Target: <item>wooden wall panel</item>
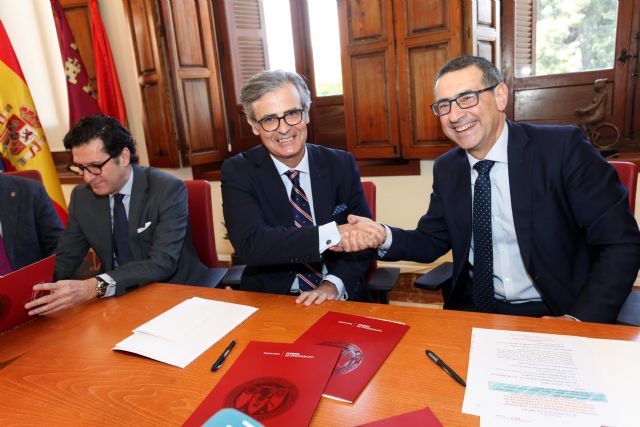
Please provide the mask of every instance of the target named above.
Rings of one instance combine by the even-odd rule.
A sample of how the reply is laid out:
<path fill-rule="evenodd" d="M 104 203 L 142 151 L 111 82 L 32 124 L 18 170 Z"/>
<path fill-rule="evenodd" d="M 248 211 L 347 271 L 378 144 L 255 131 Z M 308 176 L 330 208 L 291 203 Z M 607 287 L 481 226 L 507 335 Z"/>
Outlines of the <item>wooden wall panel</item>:
<path fill-rule="evenodd" d="M 498 0 L 463 0 L 463 15 L 464 29 L 463 48 L 465 54 L 475 55 L 484 57 L 495 64 L 500 68 L 501 61 L 500 50 L 500 4 Z"/>
<path fill-rule="evenodd" d="M 202 39 L 203 29 L 200 24 L 204 21 L 202 14 L 208 14 L 208 9 L 201 10 L 199 2 L 191 0 L 192 1 L 180 1 L 172 3 L 173 11 L 173 29 L 175 33 L 176 40 L 190 40 L 193 42 L 188 45 L 180 43 L 177 46 L 177 61 L 181 67 L 187 67 L 191 66 L 198 67 L 206 67 L 206 54 L 204 51 L 205 47 Z"/>
<path fill-rule="evenodd" d="M 320 144 L 327 147 L 346 150 L 345 131 L 345 113 L 343 104 L 329 105 L 320 105 L 316 104 L 316 113 L 313 119 L 314 127 L 314 140 L 309 142 Z"/>
<path fill-rule="evenodd" d="M 377 39 L 382 39 L 386 37 L 387 29 L 385 28 L 386 24 L 386 17 L 387 9 L 383 3 L 386 0 L 372 0 L 367 2 L 359 0 L 351 0 L 347 2 L 347 13 L 349 17 L 349 38 L 348 43 L 351 44 L 364 41 L 371 41 Z"/>
<path fill-rule="evenodd" d="M 418 0 L 404 1 L 406 8 L 406 36 L 415 35 L 422 32 L 429 31 L 436 31 L 445 29 L 449 22 L 447 18 L 448 10 L 448 1 L 438 0 Z"/>
<path fill-rule="evenodd" d="M 164 87 L 156 80 L 146 79 L 146 83 L 141 85 L 141 89 L 142 105 L 144 113 L 144 122 L 145 138 L 147 142 L 147 151 L 151 166 L 162 167 L 176 167 L 177 160 L 177 154 L 175 137 L 173 131 L 172 120 L 166 99 L 166 95 Z"/>

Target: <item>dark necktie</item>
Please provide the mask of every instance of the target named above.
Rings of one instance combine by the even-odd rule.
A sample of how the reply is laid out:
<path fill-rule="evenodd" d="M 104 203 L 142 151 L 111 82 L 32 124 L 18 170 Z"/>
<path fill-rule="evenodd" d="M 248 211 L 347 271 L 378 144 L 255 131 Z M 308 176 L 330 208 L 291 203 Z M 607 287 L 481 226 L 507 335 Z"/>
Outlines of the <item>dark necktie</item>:
<path fill-rule="evenodd" d="M 299 179 L 300 175 L 298 170 L 289 170 L 285 174 L 291 180 L 292 186 L 290 200 L 295 226 L 299 228 L 306 226 L 313 226 L 313 220 L 310 207 L 307 196 L 300 186 Z M 299 280 L 299 287 L 301 291 L 307 291 L 317 288 L 323 277 L 322 272 L 322 265 L 319 263 L 310 264 L 308 263 L 304 265 L 304 270 L 296 274 Z"/>
<path fill-rule="evenodd" d="M 115 251 L 115 255 L 119 267 L 134 259 L 130 247 L 128 233 L 128 221 L 123 201 L 124 194 L 117 193 L 119 194 L 114 195 L 113 220 L 113 236 Z"/>
<path fill-rule="evenodd" d="M 491 186 L 489 174 L 491 169 L 495 162 L 488 160 L 482 160 L 473 165 L 479 174 L 474 184 L 473 217 L 474 261 L 473 266 L 473 303 L 480 312 L 492 312 L 495 307 L 493 280 L 493 256 L 491 214 Z"/>
<path fill-rule="evenodd" d="M 2 235 L 0 235 L 0 276 L 3 276 L 13 271 L 13 269 L 9 261 L 4 242 Z"/>

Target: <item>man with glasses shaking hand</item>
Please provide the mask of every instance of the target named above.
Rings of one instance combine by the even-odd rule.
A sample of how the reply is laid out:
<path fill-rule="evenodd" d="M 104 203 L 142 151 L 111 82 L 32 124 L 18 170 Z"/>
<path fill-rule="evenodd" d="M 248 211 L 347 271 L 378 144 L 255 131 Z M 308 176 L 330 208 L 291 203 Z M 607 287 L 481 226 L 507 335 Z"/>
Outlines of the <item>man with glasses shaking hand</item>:
<path fill-rule="evenodd" d="M 241 89 L 241 100 L 245 114 L 254 134 L 260 137 L 262 144 L 224 161 L 221 171 L 221 185 L 225 223 L 232 245 L 247 266 L 242 275 L 240 288 L 244 290 L 295 295 L 297 303 L 309 305 L 337 299 L 367 300 L 364 278 L 375 254 L 371 251 L 354 254 L 335 253 L 326 249 L 339 243 L 340 233 L 350 226 L 346 223 L 348 214 L 371 217 L 364 197 L 357 168 L 353 156 L 345 152 L 307 143 L 307 125 L 309 121 L 310 93 L 303 79 L 296 73 L 278 70 L 261 72 L 248 80 Z"/>
<path fill-rule="evenodd" d="M 591 145 L 579 128 L 572 126 L 546 126 L 511 122 L 506 119 L 508 89 L 495 66 L 484 58 L 467 56 L 451 59 L 436 75 L 434 112 L 439 119 L 445 135 L 459 146 L 436 159 L 433 170 L 433 189 L 427 213 L 420 219 L 416 229 L 409 231 L 381 225 L 364 218 L 349 217 L 349 222 L 357 226 L 359 231 L 343 233 L 341 250 L 348 252 L 377 247 L 381 259 L 432 262 L 451 249 L 453 256 L 453 275 L 451 284 L 442 289 L 446 308 L 473 311 L 609 323 L 614 321 L 633 284 L 640 266 L 640 232 L 628 204 L 628 196 L 615 171 Z M 376 235 L 375 241 L 364 241 L 367 235 Z"/>
<path fill-rule="evenodd" d="M 153 282 L 163 282 L 183 284 L 203 284 L 207 277 L 208 270 L 199 260 L 192 243 L 188 217 L 187 191 L 183 181 L 153 168 L 139 166 L 135 143 L 130 133 L 113 118 L 99 114 L 83 118 L 64 138 L 65 148 L 71 151 L 72 159 L 69 170 L 81 176 L 85 183 L 74 188 L 70 199 L 68 225 L 56 247 L 55 282 L 35 285 L 33 289 L 52 292 L 25 305 L 31 315 L 44 315 L 79 304 L 97 297 L 118 296 L 138 287 Z M 89 248 L 93 248 L 100 260 L 101 275 L 83 280 L 73 280 L 74 273 L 83 261 Z"/>

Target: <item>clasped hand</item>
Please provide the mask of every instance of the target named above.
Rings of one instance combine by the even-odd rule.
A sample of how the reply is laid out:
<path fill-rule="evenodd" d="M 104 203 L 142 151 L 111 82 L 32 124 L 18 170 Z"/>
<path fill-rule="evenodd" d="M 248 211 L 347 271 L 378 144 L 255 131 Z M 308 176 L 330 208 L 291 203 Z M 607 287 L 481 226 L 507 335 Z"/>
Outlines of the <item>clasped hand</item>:
<path fill-rule="evenodd" d="M 338 230 L 341 235 L 341 239 L 340 244 L 329 248 L 333 251 L 338 252 L 355 252 L 378 247 L 383 244 L 387 237 L 385 227 L 378 223 L 368 218 L 354 215 L 349 215 L 347 224 L 338 225 Z"/>

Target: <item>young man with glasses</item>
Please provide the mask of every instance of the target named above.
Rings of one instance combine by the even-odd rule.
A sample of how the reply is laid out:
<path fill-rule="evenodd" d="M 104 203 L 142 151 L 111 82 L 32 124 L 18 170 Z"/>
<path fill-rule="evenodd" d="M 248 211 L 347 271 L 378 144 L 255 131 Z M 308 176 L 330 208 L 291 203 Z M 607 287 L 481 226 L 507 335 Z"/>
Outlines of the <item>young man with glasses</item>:
<path fill-rule="evenodd" d="M 386 260 L 408 260 L 432 262 L 451 249 L 454 261 L 452 283 L 443 290 L 446 308 L 540 317 L 553 316 L 573 320 L 613 323 L 632 286 L 640 266 L 640 233 L 628 204 L 628 196 L 615 171 L 591 145 L 579 128 L 572 126 L 543 126 L 507 121 L 505 112 L 509 91 L 495 65 L 480 57 L 458 57 L 449 62 L 436 74 L 435 101 L 431 106 L 445 134 L 459 146 L 435 160 L 433 189 L 428 210 L 413 231 L 384 226 L 363 218 L 349 218 L 361 230 L 343 235 L 341 250 L 351 251 L 378 246 L 378 254 Z M 377 236 L 371 244 L 364 241 L 364 234 Z"/>
<path fill-rule="evenodd" d="M 254 76 L 246 82 L 241 91 L 241 101 L 249 124 L 254 134 L 260 137 L 262 144 L 225 161 L 221 171 L 221 183 L 225 223 L 232 246 L 247 265 L 241 279 L 241 289 L 245 290 L 297 295 L 296 302 L 308 305 L 336 299 L 362 300 L 367 298 L 364 277 L 373 259 L 373 251 L 356 254 L 338 254 L 326 250 L 340 241 L 340 229 L 345 227 L 347 215 L 352 214 L 369 217 L 370 213 L 363 195 L 359 174 L 353 157 L 345 152 L 307 143 L 307 124 L 309 120 L 310 94 L 304 80 L 296 73 L 281 71 L 265 71 Z"/>
<path fill-rule="evenodd" d="M 130 133 L 113 118 L 99 114 L 83 118 L 64 138 L 64 147 L 72 152 L 72 162 L 68 169 L 83 177 L 85 184 L 75 187 L 70 198 L 68 224 L 56 248 L 55 283 L 36 284 L 33 290 L 46 290 L 52 292 L 25 305 L 31 315 L 44 315 L 82 303 L 96 297 L 118 296 L 138 287 L 153 282 L 164 282 L 182 284 L 202 284 L 207 281 L 208 270 L 199 260 L 191 241 L 191 233 L 188 220 L 187 189 L 182 181 L 157 169 L 139 166 L 134 141 Z M 84 259 L 90 247 L 100 259 L 100 275 L 84 280 L 73 280 L 73 275 Z"/>

